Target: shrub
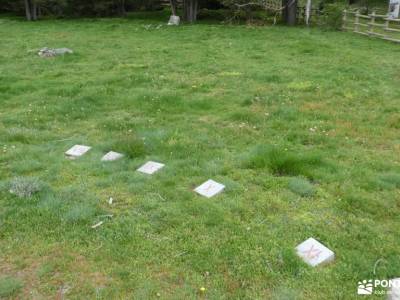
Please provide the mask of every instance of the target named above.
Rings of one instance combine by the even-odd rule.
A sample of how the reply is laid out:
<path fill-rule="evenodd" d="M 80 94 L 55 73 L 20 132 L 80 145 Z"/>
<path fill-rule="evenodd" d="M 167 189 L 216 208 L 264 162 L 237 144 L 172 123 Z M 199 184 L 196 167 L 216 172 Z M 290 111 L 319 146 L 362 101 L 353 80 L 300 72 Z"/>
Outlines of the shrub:
<path fill-rule="evenodd" d="M 288 187 L 292 192 L 299 195 L 303 197 L 311 197 L 315 194 L 315 190 L 313 186 L 308 180 L 300 178 L 293 178 L 289 180 Z"/>
<path fill-rule="evenodd" d="M 42 189 L 43 185 L 37 178 L 21 177 L 16 177 L 11 181 L 10 186 L 10 191 L 13 195 L 14 194 L 20 198 L 29 198 L 31 197 Z"/>
<path fill-rule="evenodd" d="M 344 3 L 340 2 L 337 3 L 327 4 L 324 8 L 322 15 L 320 19 L 320 25 L 324 26 L 329 29 L 335 30 L 339 30 L 342 28 L 343 22 L 343 11 L 345 7 Z"/>
<path fill-rule="evenodd" d="M 19 279 L 11 277 L 4 277 L 0 278 L 0 299 L 11 297 L 17 294 L 22 287 L 23 287 L 23 283 Z"/>

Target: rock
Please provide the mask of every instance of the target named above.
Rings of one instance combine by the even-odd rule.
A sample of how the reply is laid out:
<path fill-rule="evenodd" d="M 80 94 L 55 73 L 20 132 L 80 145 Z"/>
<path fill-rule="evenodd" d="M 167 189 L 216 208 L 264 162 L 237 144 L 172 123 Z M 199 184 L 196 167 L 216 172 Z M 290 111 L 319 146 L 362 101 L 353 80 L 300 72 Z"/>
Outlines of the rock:
<path fill-rule="evenodd" d="M 146 163 L 138 169 L 136 170 L 142 173 L 148 174 L 150 175 L 156 172 L 165 166 L 164 164 L 156 162 L 150 161 Z"/>
<path fill-rule="evenodd" d="M 210 179 L 202 184 L 193 191 L 197 192 L 199 194 L 208 198 L 210 198 L 222 192 L 225 187 L 225 186 L 221 184 Z"/>
<path fill-rule="evenodd" d="M 109 152 L 102 157 L 101 161 L 114 161 L 119 159 L 123 157 L 123 154 L 117 152 L 111 151 Z"/>
<path fill-rule="evenodd" d="M 176 26 L 180 24 L 180 18 L 179 16 L 171 15 L 169 21 L 168 20 L 168 25 L 176 25 Z"/>
<path fill-rule="evenodd" d="M 313 267 L 319 265 L 326 264 L 334 260 L 334 252 L 329 249 L 319 242 L 313 238 L 310 238 L 305 241 L 296 247 L 297 252 L 298 256 L 302 258 L 307 264 Z"/>
<path fill-rule="evenodd" d="M 65 48 L 59 48 L 53 49 L 45 47 L 39 50 L 38 55 L 41 57 L 53 57 L 68 54 L 73 54 L 73 52 L 71 49 Z"/>
<path fill-rule="evenodd" d="M 55 52 L 52 50 L 46 47 L 41 49 L 40 49 L 38 53 L 39 56 L 42 57 L 52 57 L 56 56 Z"/>

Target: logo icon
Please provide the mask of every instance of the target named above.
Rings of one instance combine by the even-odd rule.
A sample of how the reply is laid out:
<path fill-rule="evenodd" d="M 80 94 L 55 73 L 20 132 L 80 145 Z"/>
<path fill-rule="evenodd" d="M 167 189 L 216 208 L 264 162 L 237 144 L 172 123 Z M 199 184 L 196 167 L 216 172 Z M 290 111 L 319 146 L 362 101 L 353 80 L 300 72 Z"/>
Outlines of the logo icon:
<path fill-rule="evenodd" d="M 371 295 L 373 292 L 373 281 L 371 280 L 363 280 L 358 282 L 358 289 L 357 293 L 360 295 Z"/>

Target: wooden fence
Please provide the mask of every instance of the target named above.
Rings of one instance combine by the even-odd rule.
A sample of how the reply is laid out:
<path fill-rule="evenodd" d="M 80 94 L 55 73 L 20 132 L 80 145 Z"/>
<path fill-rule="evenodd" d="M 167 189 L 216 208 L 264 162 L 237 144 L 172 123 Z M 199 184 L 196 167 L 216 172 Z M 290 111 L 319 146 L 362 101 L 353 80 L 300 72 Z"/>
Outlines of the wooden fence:
<path fill-rule="evenodd" d="M 354 11 L 344 10 L 343 15 L 343 29 L 346 30 L 352 31 L 356 33 L 372 37 L 375 37 L 394 42 L 400 43 L 400 19 L 390 19 L 385 15 L 377 14 L 373 12 L 367 15 L 361 14 L 359 10 Z"/>

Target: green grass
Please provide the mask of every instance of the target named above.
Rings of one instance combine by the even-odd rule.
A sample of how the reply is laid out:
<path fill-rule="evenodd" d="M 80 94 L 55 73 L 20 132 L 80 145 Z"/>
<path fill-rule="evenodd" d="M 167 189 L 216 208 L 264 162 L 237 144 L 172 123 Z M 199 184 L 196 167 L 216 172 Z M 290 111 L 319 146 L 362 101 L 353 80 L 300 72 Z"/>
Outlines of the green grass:
<path fill-rule="evenodd" d="M 268 168 L 273 174 L 277 176 L 300 175 L 311 178 L 312 180 L 314 171 L 320 168 L 324 165 L 321 155 L 314 153 L 308 153 L 309 151 L 305 152 L 305 153 L 289 152 L 287 148 L 282 148 L 258 146 L 250 154 L 245 163 L 245 166 L 256 169 L 263 168 Z"/>
<path fill-rule="evenodd" d="M 68 299 L 155 299 L 159 293 L 161 299 L 356 299 L 356 284 L 361 279 L 386 279 L 400 276 L 399 191 L 399 49 L 397 45 L 347 33 L 301 28 L 234 26 L 200 23 L 192 26 L 160 27 L 166 20 L 133 16 L 127 19 L 49 20 L 32 23 L 5 17 L 0 20 L 0 254 L 0 275 L 18 279 L 20 290 L 5 283 L 6 291 L 16 291 L 12 297 L 43 299 L 60 297 L 63 292 Z M 336 252 L 336 262 L 320 268 L 310 268 L 297 258 L 294 247 L 309 237 L 315 238 Z M 10 184 L 15 177 L 36 178 L 43 188 L 27 200 L 9 193 Z M 201 198 L 191 190 L 209 178 L 226 184 L 226 191 L 214 198 Z M 316 191 L 313 197 L 301 198 L 288 187 L 293 177 L 306 178 Z M 45 47 L 70 47 L 76 54 L 54 59 L 40 59 L 35 50 Z M 151 178 L 134 171 L 148 159 L 163 162 L 167 166 Z M 74 144 L 86 144 L 94 148 L 83 157 L 73 161 L 64 158 L 63 153 Z M 109 150 L 122 151 L 127 155 L 118 162 L 102 163 L 99 158 Z M 298 192 L 304 188 L 304 182 L 294 188 Z M 101 221 L 105 222 L 94 230 L 91 226 Z M 114 198 L 113 206 L 107 203 L 110 196 Z"/>
<path fill-rule="evenodd" d="M 300 178 L 293 178 L 289 180 L 288 187 L 292 192 L 299 195 L 303 197 L 310 197 L 314 195 L 315 193 L 315 189 L 312 184 L 308 181 L 304 179 Z"/>
<path fill-rule="evenodd" d="M 0 278 L 0 295 L 1 299 L 10 297 L 18 293 L 18 292 L 22 287 L 23 286 L 22 282 L 18 279 L 10 277 L 4 277 Z"/>

